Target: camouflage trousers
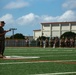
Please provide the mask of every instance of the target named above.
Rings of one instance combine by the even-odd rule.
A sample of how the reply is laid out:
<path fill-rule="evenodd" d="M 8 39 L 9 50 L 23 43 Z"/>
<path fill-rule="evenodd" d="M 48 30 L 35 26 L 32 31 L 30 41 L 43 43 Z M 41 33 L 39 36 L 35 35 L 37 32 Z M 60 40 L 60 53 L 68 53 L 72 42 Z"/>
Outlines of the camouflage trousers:
<path fill-rule="evenodd" d="M 5 46 L 5 41 L 0 41 L 0 54 L 3 55 L 4 54 Z"/>

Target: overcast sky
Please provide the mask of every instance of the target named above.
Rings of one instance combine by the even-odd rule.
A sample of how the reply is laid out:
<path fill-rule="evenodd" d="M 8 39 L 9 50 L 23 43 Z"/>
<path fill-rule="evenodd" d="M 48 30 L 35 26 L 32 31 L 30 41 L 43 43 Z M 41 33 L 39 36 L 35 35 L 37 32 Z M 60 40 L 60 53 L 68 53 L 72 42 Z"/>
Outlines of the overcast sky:
<path fill-rule="evenodd" d="M 13 28 L 17 28 L 17 30 L 15 30 L 15 33 L 21 33 L 26 36 L 27 35 L 33 35 L 33 30 L 41 29 L 41 23 L 44 22 L 56 22 L 71 21 L 76 21 L 76 0 L 0 0 L 0 20 L 4 20 L 6 23 L 5 27 L 3 28 L 6 29 Z M 12 32 L 9 32 L 5 35 L 12 35 Z"/>

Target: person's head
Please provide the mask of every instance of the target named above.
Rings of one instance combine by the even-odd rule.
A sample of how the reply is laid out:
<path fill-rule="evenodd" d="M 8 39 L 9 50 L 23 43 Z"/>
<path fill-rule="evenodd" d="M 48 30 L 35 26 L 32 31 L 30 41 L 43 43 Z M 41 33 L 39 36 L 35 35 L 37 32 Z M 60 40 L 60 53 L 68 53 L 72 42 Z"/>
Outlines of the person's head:
<path fill-rule="evenodd" d="M 2 27 L 6 24 L 5 23 L 4 21 L 0 21 L 0 27 Z"/>

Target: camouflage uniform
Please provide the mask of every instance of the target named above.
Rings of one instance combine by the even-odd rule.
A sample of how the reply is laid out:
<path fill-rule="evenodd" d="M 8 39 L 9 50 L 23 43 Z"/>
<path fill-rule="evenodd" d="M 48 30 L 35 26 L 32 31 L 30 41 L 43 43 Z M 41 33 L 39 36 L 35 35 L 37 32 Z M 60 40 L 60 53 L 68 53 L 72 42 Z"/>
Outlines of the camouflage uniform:
<path fill-rule="evenodd" d="M 0 38 L 0 54 L 3 55 L 5 47 L 5 35 L 1 35 Z M 1 26 L 0 29 L 0 34 L 4 33 L 4 30 Z"/>

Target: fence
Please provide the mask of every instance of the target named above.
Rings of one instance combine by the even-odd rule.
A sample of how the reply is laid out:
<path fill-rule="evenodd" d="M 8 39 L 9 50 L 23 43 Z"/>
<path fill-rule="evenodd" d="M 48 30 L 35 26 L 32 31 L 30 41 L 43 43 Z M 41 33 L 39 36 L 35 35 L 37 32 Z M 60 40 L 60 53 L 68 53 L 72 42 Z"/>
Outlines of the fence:
<path fill-rule="evenodd" d="M 32 41 L 20 40 L 5 40 L 5 46 L 8 47 L 26 47 L 33 46 L 37 46 L 36 43 L 36 41 Z"/>
<path fill-rule="evenodd" d="M 8 47 L 40 47 L 40 45 L 38 41 L 32 40 L 33 41 L 20 40 L 6 40 L 5 42 L 5 46 Z M 50 44 L 50 42 L 47 47 L 49 47 L 50 46 L 51 48 Z M 76 46 L 76 40 L 75 42 L 75 48 Z M 44 45 L 41 46 L 42 48 L 43 46 Z M 60 44 L 60 43 L 59 42 L 59 44 Z M 59 46 L 58 45 L 58 47 L 59 47 Z"/>

